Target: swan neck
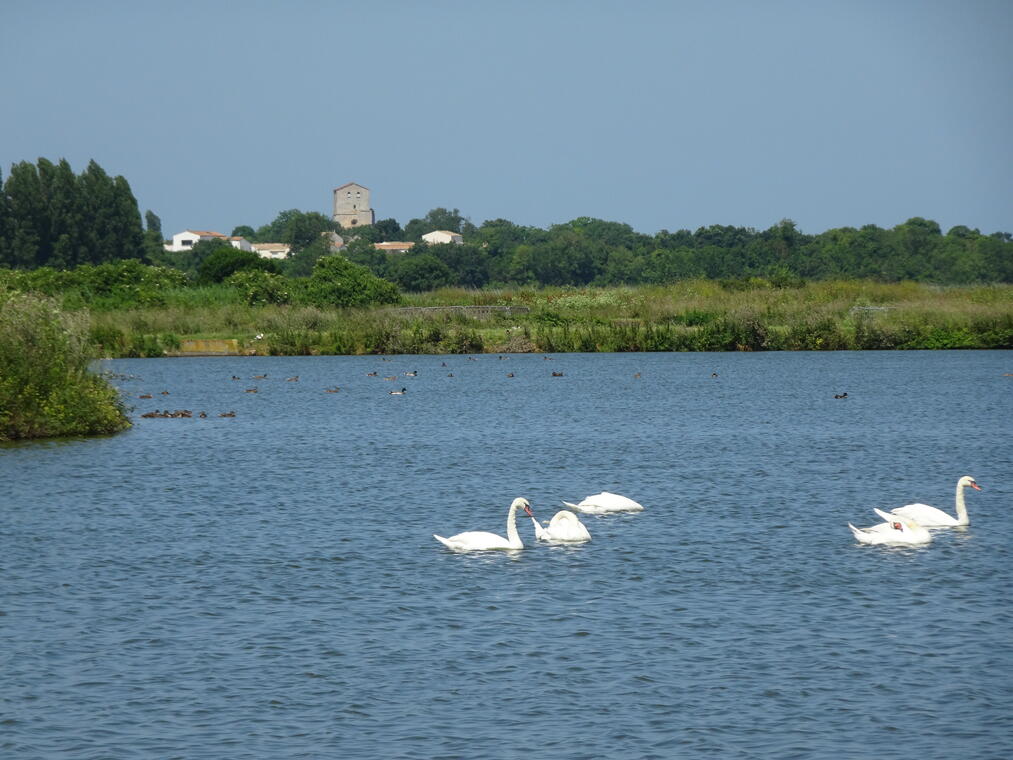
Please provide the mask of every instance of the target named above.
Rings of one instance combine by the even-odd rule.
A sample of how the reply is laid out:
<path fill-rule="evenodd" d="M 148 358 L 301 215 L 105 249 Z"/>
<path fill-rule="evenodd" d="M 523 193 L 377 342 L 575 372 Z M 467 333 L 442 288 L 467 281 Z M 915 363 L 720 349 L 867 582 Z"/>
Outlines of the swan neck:
<path fill-rule="evenodd" d="M 523 544 L 520 538 L 516 525 L 516 514 L 517 508 L 516 504 L 511 504 L 508 514 L 507 521 L 507 538 L 510 545 L 516 548 L 521 548 Z"/>
<path fill-rule="evenodd" d="M 968 515 L 965 503 L 964 492 L 964 487 L 958 484 L 956 488 L 956 494 L 955 499 L 958 524 L 965 525 L 969 523 Z"/>

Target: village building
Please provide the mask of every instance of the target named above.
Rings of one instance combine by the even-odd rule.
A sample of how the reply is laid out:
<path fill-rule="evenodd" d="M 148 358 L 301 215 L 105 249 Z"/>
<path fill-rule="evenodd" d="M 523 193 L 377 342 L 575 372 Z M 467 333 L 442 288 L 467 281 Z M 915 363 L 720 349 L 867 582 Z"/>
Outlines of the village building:
<path fill-rule="evenodd" d="M 253 251 L 252 243 L 240 236 L 227 236 L 219 232 L 202 230 L 185 230 L 174 235 L 171 240 L 163 245 L 164 250 L 171 252 L 179 252 L 192 249 L 199 242 L 215 240 L 227 241 L 232 247 L 246 251 Z"/>
<path fill-rule="evenodd" d="M 387 242 L 380 242 L 372 244 L 376 250 L 392 253 L 404 253 L 410 250 L 415 244 L 414 242 L 408 242 L 391 241 Z"/>
<path fill-rule="evenodd" d="M 450 243 L 459 244 L 463 244 L 463 236 L 459 233 L 443 230 L 436 230 L 421 236 L 424 241 L 431 244 L 445 244 Z"/>
<path fill-rule="evenodd" d="M 351 181 L 333 190 L 333 220 L 343 228 L 347 229 L 351 227 L 374 224 L 375 218 L 374 212 L 370 205 L 370 189 Z"/>
<path fill-rule="evenodd" d="M 283 243 L 252 243 L 253 251 L 257 253 L 261 258 L 276 259 L 284 259 L 290 254 L 291 246 Z"/>

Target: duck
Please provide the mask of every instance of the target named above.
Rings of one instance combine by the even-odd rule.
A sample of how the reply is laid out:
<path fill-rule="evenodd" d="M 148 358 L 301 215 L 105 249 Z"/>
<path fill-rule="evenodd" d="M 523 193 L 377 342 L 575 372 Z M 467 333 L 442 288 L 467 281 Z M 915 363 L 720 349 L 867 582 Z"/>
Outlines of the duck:
<path fill-rule="evenodd" d="M 514 373 L 512 372 L 510 372 L 506 374 L 507 379 L 508 378 L 512 378 L 515 377 Z"/>
<path fill-rule="evenodd" d="M 367 373 L 366 377 L 375 377 L 379 374 L 375 371 Z"/>
<path fill-rule="evenodd" d="M 553 371 L 551 374 L 552 377 L 563 377 L 565 373 L 561 372 Z"/>
<path fill-rule="evenodd" d="M 520 497 L 514 499 L 509 508 L 507 519 L 507 534 L 506 538 L 490 532 L 480 531 L 463 532 L 447 538 L 433 533 L 433 537 L 447 548 L 455 552 L 463 552 L 497 550 L 516 550 L 524 547 L 516 526 L 516 513 L 518 509 L 523 509 L 530 517 L 534 517 L 527 499 Z"/>
<path fill-rule="evenodd" d="M 299 378 L 299 376 L 294 376 L 286 378 L 286 381 L 291 382 L 298 382 Z"/>
<path fill-rule="evenodd" d="M 592 537 L 586 527 L 573 512 L 566 510 L 559 510 L 543 528 L 533 516 L 531 517 L 537 540 L 553 542 L 566 542 L 570 543 L 590 541 Z"/>
<path fill-rule="evenodd" d="M 923 527 L 952 527 L 965 526 L 969 524 L 969 519 L 964 497 L 964 489 L 968 487 L 981 491 L 982 489 L 971 476 L 966 475 L 957 480 L 955 498 L 956 518 L 937 508 L 921 503 L 910 504 L 890 510 L 892 514 L 913 520 Z"/>
<path fill-rule="evenodd" d="M 264 379 L 265 379 L 269 376 L 265 373 L 266 374 L 256 375 L 252 376 L 252 379 L 259 379 L 257 380 Z"/>
<path fill-rule="evenodd" d="M 417 370 L 413 371 L 405 371 L 403 374 L 408 377 L 413 377 L 417 376 L 418 372 Z"/>
<path fill-rule="evenodd" d="M 258 389 L 255 387 L 253 388 L 245 389 L 246 394 L 247 393 L 257 393 Z"/>
<path fill-rule="evenodd" d="M 336 386 L 332 386 L 334 387 L 324 389 L 326 393 L 335 393 L 340 392 L 340 387 Z"/>
<path fill-rule="evenodd" d="M 564 505 L 578 512 L 589 514 L 604 514 L 620 512 L 639 512 L 644 510 L 643 506 L 637 502 L 624 496 L 604 491 L 587 497 L 577 504 L 563 501 Z"/>
<path fill-rule="evenodd" d="M 834 397 L 836 399 L 844 399 L 848 398 L 848 396 L 847 392 L 845 392 L 841 394 L 835 394 Z"/>
<path fill-rule="evenodd" d="M 858 542 L 871 545 L 912 545 L 928 543 L 932 540 L 930 532 L 923 526 L 911 519 L 884 512 L 876 508 L 875 513 L 885 521 L 865 529 L 856 528 L 849 521 L 848 526 Z"/>
<path fill-rule="evenodd" d="M 144 394 L 137 397 L 140 399 L 150 399 L 152 398 L 152 394 Z"/>
<path fill-rule="evenodd" d="M 405 395 L 406 393 L 406 388 L 402 388 L 401 390 L 395 390 L 389 391 L 389 395 Z"/>
<path fill-rule="evenodd" d="M 219 413 L 218 417 L 223 418 L 234 418 L 236 415 L 235 411 L 231 411 L 227 412 Z"/>

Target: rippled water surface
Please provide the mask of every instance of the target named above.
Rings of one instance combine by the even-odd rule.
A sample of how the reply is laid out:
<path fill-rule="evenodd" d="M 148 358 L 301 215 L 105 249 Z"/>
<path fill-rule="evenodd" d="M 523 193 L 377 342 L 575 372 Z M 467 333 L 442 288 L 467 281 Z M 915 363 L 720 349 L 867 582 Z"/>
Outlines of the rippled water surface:
<path fill-rule="evenodd" d="M 1013 562 L 1011 556 L 1013 449 L 1013 357 L 1005 352 L 878 353 L 702 354 L 459 356 L 120 360 L 106 363 L 134 409 L 134 429 L 112 438 L 0 446 L 0 756 L 7 758 L 1013 758 Z M 622 493 L 646 505 L 642 514 L 584 518 L 594 541 L 573 548 L 538 545 L 528 518 L 518 520 L 524 551 L 456 556 L 431 538 L 479 528 L 503 534 L 510 500 L 525 495 L 540 518 L 601 489 Z M 922 500 L 952 512 L 956 479 L 974 475 L 985 490 L 967 493 L 971 527 L 937 532 L 928 547 L 901 549 L 859 546 L 845 525 L 877 522 L 872 509 Z M 192 409 L 192 419 L 144 419 L 141 412 Z"/>

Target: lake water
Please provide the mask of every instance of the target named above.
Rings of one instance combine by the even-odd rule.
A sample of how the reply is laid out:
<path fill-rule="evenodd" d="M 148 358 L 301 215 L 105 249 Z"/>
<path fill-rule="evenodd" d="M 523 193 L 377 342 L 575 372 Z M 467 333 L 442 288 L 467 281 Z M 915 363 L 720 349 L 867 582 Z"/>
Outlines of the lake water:
<path fill-rule="evenodd" d="M 133 408 L 134 429 L 111 438 L 0 446 L 0 758 L 574 758 L 1013 758 L 1013 482 L 1013 354 L 1001 352 L 817 353 L 451 356 L 161 359 L 105 361 Z M 570 548 L 536 544 L 529 519 L 519 519 L 524 551 L 453 555 L 431 538 L 479 528 L 503 534 L 509 502 L 524 495 L 540 518 L 601 489 L 625 494 L 646 506 L 639 515 L 583 516 L 594 541 Z M 921 549 L 858 546 L 845 525 L 877 523 L 873 510 L 922 500 L 953 513 L 954 483 L 968 473 L 985 489 L 967 493 L 971 527 L 940 531 Z M 191 419 L 144 419 L 142 412 L 192 409 Z"/>

